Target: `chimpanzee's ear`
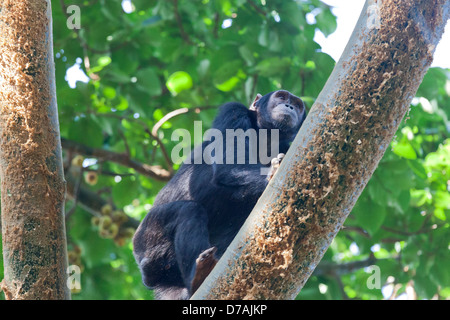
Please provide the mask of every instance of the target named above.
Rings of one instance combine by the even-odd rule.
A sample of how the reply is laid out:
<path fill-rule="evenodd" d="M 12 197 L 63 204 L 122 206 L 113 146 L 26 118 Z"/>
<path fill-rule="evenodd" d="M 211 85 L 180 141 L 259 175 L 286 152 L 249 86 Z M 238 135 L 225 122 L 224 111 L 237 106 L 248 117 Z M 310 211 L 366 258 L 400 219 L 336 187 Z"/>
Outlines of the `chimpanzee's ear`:
<path fill-rule="evenodd" d="M 262 95 L 258 93 L 255 98 L 254 100 L 251 104 L 249 108 L 249 110 L 255 111 L 256 109 L 255 103 L 262 97 Z"/>

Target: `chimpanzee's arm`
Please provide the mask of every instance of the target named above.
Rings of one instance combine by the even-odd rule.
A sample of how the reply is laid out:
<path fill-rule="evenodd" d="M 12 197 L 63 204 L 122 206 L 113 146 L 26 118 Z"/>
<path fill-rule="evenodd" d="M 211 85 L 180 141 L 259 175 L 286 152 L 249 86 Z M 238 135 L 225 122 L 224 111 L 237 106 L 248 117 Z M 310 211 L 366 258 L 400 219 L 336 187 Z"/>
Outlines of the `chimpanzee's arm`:
<path fill-rule="evenodd" d="M 218 185 L 232 188 L 236 188 L 236 192 L 247 195 L 251 194 L 260 195 L 264 190 L 267 184 L 267 176 L 261 169 L 265 168 L 261 163 L 249 164 L 249 154 L 250 150 L 249 143 L 258 143 L 258 141 L 249 141 L 249 139 L 245 139 L 245 164 L 238 164 L 237 160 L 240 155 L 237 154 L 243 150 L 238 150 L 236 142 L 227 140 L 226 129 L 234 130 L 241 129 L 245 132 L 250 129 L 258 135 L 259 133 L 256 122 L 256 112 L 248 109 L 243 105 L 239 103 L 227 103 L 221 109 L 218 116 L 214 122 L 213 127 L 220 130 L 223 135 L 223 164 L 213 164 L 213 180 Z M 235 155 L 227 159 L 227 155 L 231 150 Z"/>

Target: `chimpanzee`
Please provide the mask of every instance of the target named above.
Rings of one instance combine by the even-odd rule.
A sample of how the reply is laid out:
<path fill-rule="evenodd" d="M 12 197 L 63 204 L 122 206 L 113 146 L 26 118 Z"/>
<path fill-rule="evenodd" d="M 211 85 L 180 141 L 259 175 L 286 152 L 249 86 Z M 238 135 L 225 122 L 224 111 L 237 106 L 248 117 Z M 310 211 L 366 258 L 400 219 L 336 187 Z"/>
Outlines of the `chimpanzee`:
<path fill-rule="evenodd" d="M 156 299 L 188 299 L 204 280 L 235 236 L 263 192 L 306 117 L 306 110 L 302 100 L 284 89 L 261 96 L 259 93 L 249 108 L 240 103 L 233 102 L 223 105 L 212 126 L 223 135 L 223 147 L 211 153 L 213 161 L 209 163 L 194 161 L 194 150 L 175 175 L 158 194 L 151 209 L 138 228 L 133 239 L 135 257 L 141 271 L 143 283 L 148 287 L 155 290 Z M 272 161 L 263 164 L 260 152 L 252 162 L 250 151 L 255 144 L 269 152 L 273 152 L 273 145 L 278 148 Z M 238 149 L 238 137 L 229 135 L 230 129 L 247 133 L 253 130 L 257 140 L 251 141 L 251 134 L 245 135 L 240 143 L 244 148 Z M 215 139 L 201 143 L 197 150 L 204 151 Z M 238 150 L 245 151 L 245 156 L 239 160 Z M 267 129 L 262 135 L 262 129 Z"/>

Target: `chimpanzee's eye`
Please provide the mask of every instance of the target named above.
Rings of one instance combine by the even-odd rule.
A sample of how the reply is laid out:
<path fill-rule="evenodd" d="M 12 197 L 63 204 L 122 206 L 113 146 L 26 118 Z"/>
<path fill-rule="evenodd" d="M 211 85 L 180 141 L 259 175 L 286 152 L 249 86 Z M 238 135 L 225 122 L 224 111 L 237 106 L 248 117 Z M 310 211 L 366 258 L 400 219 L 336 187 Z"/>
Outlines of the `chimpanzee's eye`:
<path fill-rule="evenodd" d="M 285 92 L 281 91 L 279 93 L 278 91 L 277 97 L 281 99 L 281 100 L 285 100 L 287 99 L 286 94 Z"/>
<path fill-rule="evenodd" d="M 300 100 L 296 100 L 295 105 L 299 108 L 301 109 L 303 106 L 303 102 Z"/>

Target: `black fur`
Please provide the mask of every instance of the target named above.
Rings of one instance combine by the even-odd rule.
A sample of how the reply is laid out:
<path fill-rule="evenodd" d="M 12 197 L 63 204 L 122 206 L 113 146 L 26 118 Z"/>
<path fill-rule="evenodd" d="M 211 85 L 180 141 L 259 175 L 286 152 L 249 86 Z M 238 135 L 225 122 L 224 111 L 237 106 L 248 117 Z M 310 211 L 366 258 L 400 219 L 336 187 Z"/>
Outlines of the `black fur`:
<path fill-rule="evenodd" d="M 261 168 L 270 166 L 270 164 L 249 164 L 247 156 L 245 164 L 225 164 L 226 153 L 224 148 L 224 164 L 195 164 L 191 155 L 191 164 L 183 164 L 177 173 L 159 193 L 150 212 L 143 220 L 134 237 L 134 254 L 141 269 L 143 281 L 146 286 L 153 288 L 160 299 L 187 299 L 190 295 L 190 285 L 195 273 L 195 261 L 201 252 L 213 246 L 217 248 L 216 256 L 220 258 L 244 222 L 268 183 L 267 177 L 261 174 Z M 267 108 L 272 92 L 258 100 L 255 105 L 256 111 L 250 110 L 240 103 L 228 103 L 222 106 L 213 124 L 213 128 L 219 129 L 223 133 L 225 149 L 226 141 L 226 129 L 260 129 L 262 123 L 264 129 L 280 129 L 279 153 L 285 153 L 303 121 L 306 113 L 303 106 L 298 109 L 298 121 L 293 128 L 280 128 L 271 121 Z M 202 150 L 212 142 L 207 141 L 197 147 Z M 248 150 L 248 140 L 244 149 Z"/>

